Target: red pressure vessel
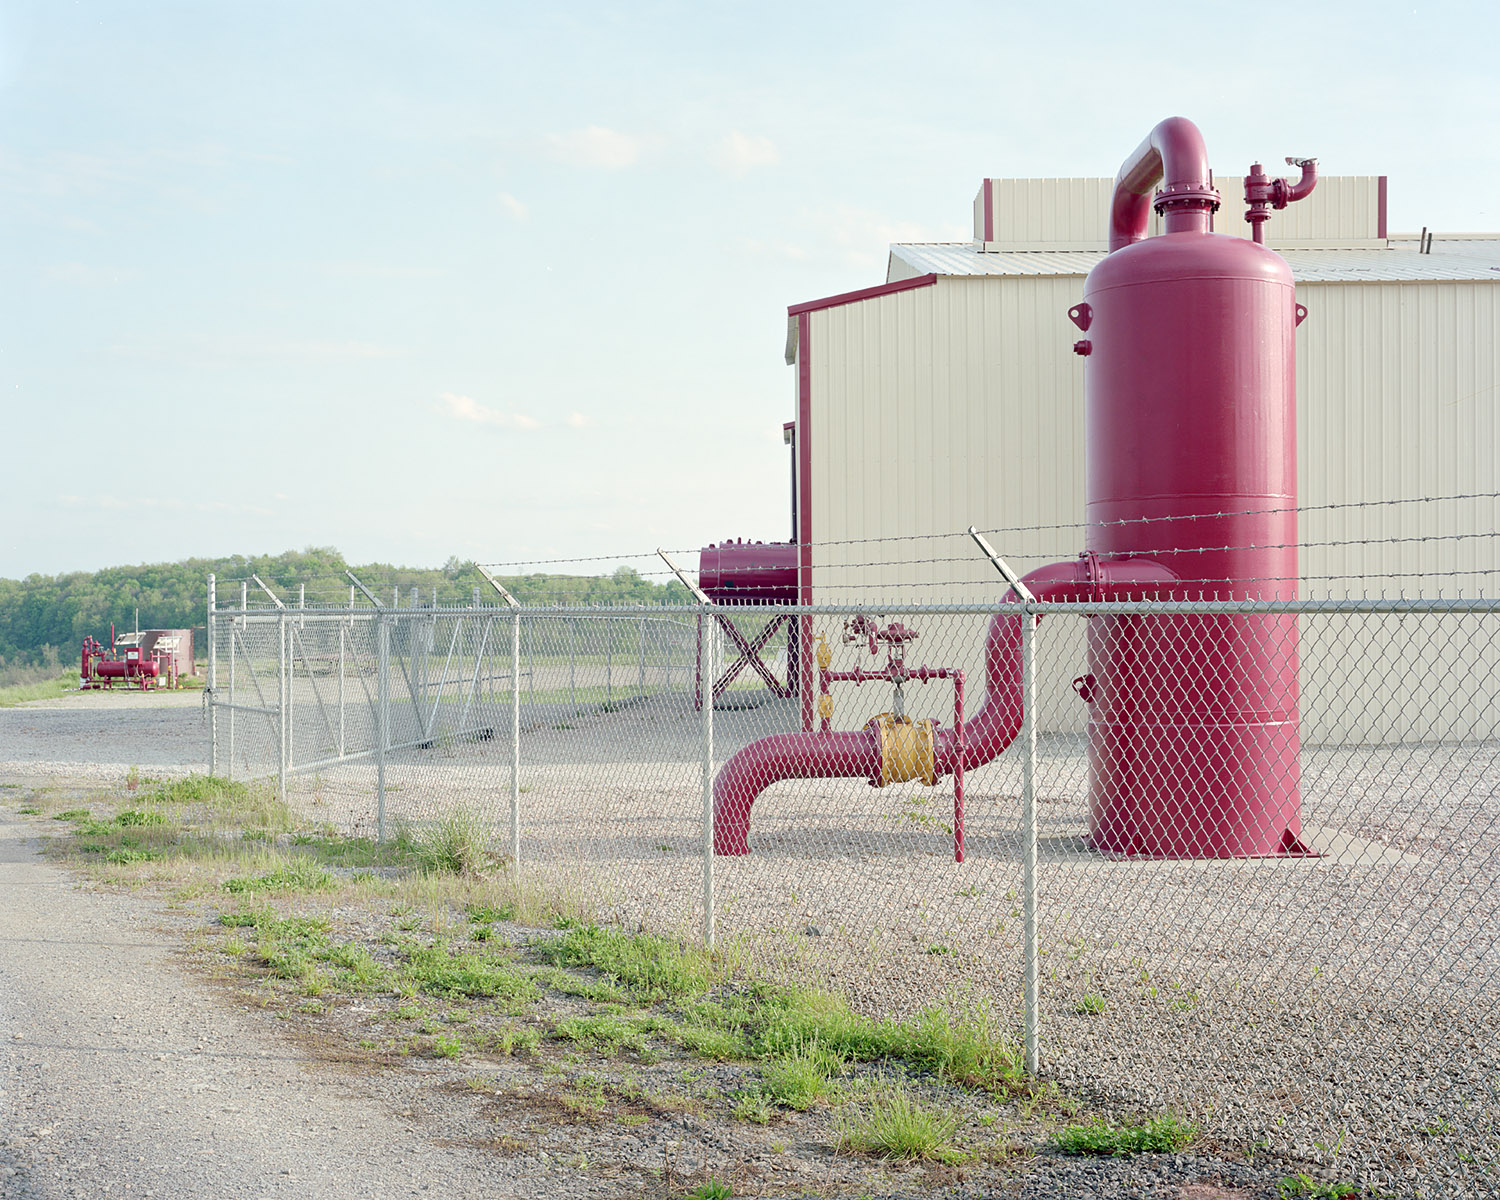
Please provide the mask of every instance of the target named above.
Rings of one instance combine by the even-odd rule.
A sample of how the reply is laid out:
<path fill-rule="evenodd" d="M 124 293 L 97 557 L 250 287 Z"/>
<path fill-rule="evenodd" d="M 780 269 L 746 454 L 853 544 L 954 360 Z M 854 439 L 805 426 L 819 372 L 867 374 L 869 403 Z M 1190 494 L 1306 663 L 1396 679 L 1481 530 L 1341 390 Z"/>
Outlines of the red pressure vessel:
<path fill-rule="evenodd" d="M 1181 580 L 1165 599 L 1290 599 L 1297 591 L 1295 328 L 1298 318 L 1290 269 L 1279 255 L 1246 239 L 1210 233 L 1205 206 L 1200 220 L 1168 219 L 1168 233 L 1119 246 L 1091 271 L 1075 321 L 1084 326 L 1088 549 L 1102 559 L 1156 558 Z M 1300 852 L 1297 619 L 1281 616 L 1093 617 L 1089 630 L 1090 774 L 1090 833 L 1096 848 L 1109 853 L 1170 857 L 1236 857 Z"/>

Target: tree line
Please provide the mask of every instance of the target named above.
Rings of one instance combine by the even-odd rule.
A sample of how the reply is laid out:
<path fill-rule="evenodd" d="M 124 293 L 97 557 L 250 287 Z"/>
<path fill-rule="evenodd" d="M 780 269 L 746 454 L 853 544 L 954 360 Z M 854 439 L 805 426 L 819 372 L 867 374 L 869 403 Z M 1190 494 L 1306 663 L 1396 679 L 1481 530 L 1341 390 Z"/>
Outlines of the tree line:
<path fill-rule="evenodd" d="M 421 604 L 431 603 L 435 592 L 442 604 L 469 604 L 478 586 L 481 604 L 500 601 L 471 562 L 452 558 L 440 568 L 414 568 L 375 563 L 351 567 L 334 547 L 314 547 L 275 555 L 190 558 L 176 562 L 117 567 L 49 576 L 34 574 L 20 580 L 0 579 L 0 677 L 22 671 L 57 671 L 76 657 L 83 638 L 89 634 L 107 643 L 111 621 L 121 631 L 133 629 L 138 611 L 141 628 L 202 628 L 206 622 L 207 577 L 217 576 L 221 606 L 237 601 L 242 580 L 257 574 L 287 603 L 348 604 L 350 583 L 344 571 L 350 570 L 386 604 L 397 588 L 403 603 L 410 602 L 413 587 Z M 500 582 L 524 604 L 648 605 L 690 602 L 688 591 L 675 581 L 665 584 L 649 580 L 626 565 L 605 576 L 536 574 L 504 578 Z M 264 599 L 260 589 L 251 583 L 250 595 Z"/>

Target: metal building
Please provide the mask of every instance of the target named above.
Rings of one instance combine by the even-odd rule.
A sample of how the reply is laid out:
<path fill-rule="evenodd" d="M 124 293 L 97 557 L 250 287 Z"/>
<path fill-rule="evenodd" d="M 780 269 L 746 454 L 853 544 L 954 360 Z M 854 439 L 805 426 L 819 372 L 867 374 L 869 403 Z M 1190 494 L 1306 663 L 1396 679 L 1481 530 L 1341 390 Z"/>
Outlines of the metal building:
<path fill-rule="evenodd" d="M 1111 179 L 987 180 L 975 198 L 972 242 L 892 246 L 884 284 L 789 307 L 787 362 L 796 367 L 797 536 L 804 545 L 803 599 L 822 603 L 896 597 L 913 601 L 980 600 L 996 594 L 994 571 L 960 532 L 968 526 L 1013 530 L 998 549 L 1021 570 L 1077 552 L 1083 543 L 1084 452 L 1081 361 L 1070 352 L 1080 334 L 1068 318 L 1088 272 L 1104 256 Z M 1478 501 L 1365 508 L 1324 506 L 1500 492 L 1500 337 L 1500 233 L 1435 236 L 1427 247 L 1416 236 L 1387 234 L 1385 177 L 1324 177 L 1311 197 L 1272 218 L 1266 241 L 1289 261 L 1307 317 L 1298 330 L 1297 363 L 1302 595 L 1345 594 L 1351 586 L 1386 593 L 1472 594 L 1494 583 L 1473 555 L 1489 543 L 1449 535 L 1487 530 L 1492 508 Z M 1250 235 L 1240 217 L 1236 175 L 1224 179 L 1218 231 Z M 1348 735 L 1364 718 L 1329 707 L 1319 722 L 1331 734 Z M 959 638 L 946 653 L 963 656 Z"/>

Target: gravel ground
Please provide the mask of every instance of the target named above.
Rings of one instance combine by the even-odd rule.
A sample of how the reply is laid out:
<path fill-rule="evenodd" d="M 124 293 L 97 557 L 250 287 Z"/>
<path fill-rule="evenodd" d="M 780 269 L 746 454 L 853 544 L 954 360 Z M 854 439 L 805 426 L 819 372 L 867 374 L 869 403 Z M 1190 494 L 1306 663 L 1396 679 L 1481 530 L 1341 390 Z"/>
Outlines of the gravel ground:
<path fill-rule="evenodd" d="M 1493 1080 L 1500 1077 L 1493 982 L 1497 965 L 1500 748 L 1484 745 L 1310 750 L 1304 757 L 1304 813 L 1324 858 L 1223 863 L 1110 863 L 1085 851 L 1078 811 L 1083 766 L 1077 745 L 1057 737 L 1043 758 L 1043 1046 L 1045 1075 L 1113 1110 L 1180 1109 L 1208 1126 L 1207 1155 L 1105 1163 L 1041 1157 L 1013 1180 L 1018 1195 L 1262 1196 L 1291 1166 L 1405 1196 L 1500 1195 L 1487 1172 L 1497 1164 Z M 757 807 L 749 857 L 715 862 L 719 933 L 765 971 L 835 983 L 867 1012 L 902 1012 L 955 996 L 1011 1014 L 1019 1009 L 1019 879 L 1015 856 L 1017 769 L 1004 760 L 970 778 L 967 863 L 953 864 L 944 793 L 827 782 L 782 785 Z M 648 704 L 609 714 L 596 711 L 538 728 L 525 743 L 523 861 L 619 920 L 692 936 L 701 925 L 700 785 L 694 716 Z M 197 766 L 207 737 L 198 712 L 144 707 L 47 712 L 0 710 L 0 771 L 119 778 L 126 764 Z M 508 812 L 507 747 L 499 740 L 408 754 L 390 766 L 389 813 L 426 818 L 458 804 Z M 374 825 L 373 769 L 360 765 L 297 780 L 294 798 L 311 816 L 347 831 Z M 720 757 L 766 730 L 776 712 L 718 713 Z M 961 1183 L 930 1180 L 888 1195 L 972 1195 Z M 1078 1011 L 1097 995 L 1103 1012 Z"/>

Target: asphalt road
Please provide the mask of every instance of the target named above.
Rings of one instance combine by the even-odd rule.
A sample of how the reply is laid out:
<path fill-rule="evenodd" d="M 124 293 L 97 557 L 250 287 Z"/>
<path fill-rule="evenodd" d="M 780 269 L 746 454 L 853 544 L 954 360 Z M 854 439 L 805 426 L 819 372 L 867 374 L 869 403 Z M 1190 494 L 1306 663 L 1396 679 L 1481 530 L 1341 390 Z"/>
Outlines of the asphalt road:
<path fill-rule="evenodd" d="M 219 1198 L 301 1197 L 502 1196 L 471 1152 L 436 1147 L 409 1127 L 379 1077 L 347 1077 L 307 1062 L 274 1032 L 275 1017 L 229 1005 L 179 961 L 182 933 L 171 928 L 172 915 L 140 896 L 120 897 L 84 888 L 40 859 L 26 822 L 0 809 L 0 1198 L 102 1197 Z"/>

